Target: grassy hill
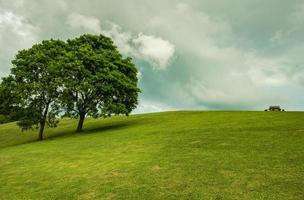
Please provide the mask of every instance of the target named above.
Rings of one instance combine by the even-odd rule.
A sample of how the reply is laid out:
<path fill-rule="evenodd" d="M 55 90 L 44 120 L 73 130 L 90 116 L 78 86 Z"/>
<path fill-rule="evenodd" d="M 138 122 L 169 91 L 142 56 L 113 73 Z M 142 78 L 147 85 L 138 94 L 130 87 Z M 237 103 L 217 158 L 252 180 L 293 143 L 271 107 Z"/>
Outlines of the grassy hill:
<path fill-rule="evenodd" d="M 304 200 L 304 113 L 298 112 L 284 112 L 280 113 L 264 112 L 168 112 L 152 114 L 136 115 L 128 117 L 114 117 L 110 119 L 88 119 L 85 124 L 86 132 L 79 134 L 74 133 L 76 120 L 63 119 L 57 129 L 46 129 L 46 141 L 36 142 L 36 132 L 21 132 L 14 123 L 0 125 L 0 199 L 6 200 L 15 199 L 166 199 L 205 199 L 209 200 L 246 199 L 283 199 Z"/>

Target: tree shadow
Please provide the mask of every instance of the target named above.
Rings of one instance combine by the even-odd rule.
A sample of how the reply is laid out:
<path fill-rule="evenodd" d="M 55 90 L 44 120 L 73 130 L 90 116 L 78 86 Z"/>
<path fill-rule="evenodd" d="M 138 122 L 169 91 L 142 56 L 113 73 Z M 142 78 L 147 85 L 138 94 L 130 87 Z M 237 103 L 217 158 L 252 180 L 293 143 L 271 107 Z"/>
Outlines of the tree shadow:
<path fill-rule="evenodd" d="M 52 141 L 57 139 L 70 137 L 81 136 L 85 136 L 89 134 L 101 134 L 108 133 L 113 131 L 122 130 L 127 128 L 136 126 L 140 124 L 142 120 L 136 119 L 132 119 L 132 120 L 113 122 L 104 122 L 99 125 L 92 124 L 94 125 L 92 126 L 91 127 L 89 123 L 87 128 L 83 128 L 85 129 L 81 132 L 77 133 L 74 128 L 72 130 L 70 126 L 68 130 L 60 130 L 56 131 L 56 129 L 51 131 L 54 132 L 49 135 L 46 132 L 44 140 L 40 141 L 38 141 L 35 139 L 24 141 L 19 143 L 6 146 L 5 147 L 19 146 L 20 145 L 34 143 L 39 142 Z M 60 129 L 60 125 L 58 128 Z"/>
<path fill-rule="evenodd" d="M 133 120 L 133 122 L 128 121 L 130 122 L 122 122 L 109 124 L 105 124 L 102 126 L 85 129 L 84 130 L 84 131 L 79 134 L 85 133 L 83 134 L 90 134 L 98 132 L 105 132 L 115 130 L 119 130 L 123 129 L 136 125 L 136 124 Z"/>
<path fill-rule="evenodd" d="M 60 131 L 55 134 L 49 136 L 44 139 L 46 140 L 51 140 L 59 138 L 75 136 L 84 136 L 90 134 L 98 134 L 119 130 L 125 129 L 129 127 L 133 127 L 140 123 L 137 121 L 128 121 L 126 122 L 104 123 L 99 126 L 95 126 L 86 128 L 81 132 L 77 132 L 74 130 L 64 131 Z"/>

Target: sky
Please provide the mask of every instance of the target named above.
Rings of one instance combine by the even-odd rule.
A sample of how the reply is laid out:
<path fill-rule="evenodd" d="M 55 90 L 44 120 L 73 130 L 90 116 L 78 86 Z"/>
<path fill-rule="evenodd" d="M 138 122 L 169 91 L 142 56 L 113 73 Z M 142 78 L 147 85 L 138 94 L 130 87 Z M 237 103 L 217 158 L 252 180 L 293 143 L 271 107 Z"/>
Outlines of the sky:
<path fill-rule="evenodd" d="M 11 67 L 10 62 L 18 51 L 50 38 L 63 39 L 73 38 L 85 33 L 102 34 L 112 38 L 115 44 L 123 55 L 132 57 L 138 69 L 139 85 L 142 91 L 139 101 L 139 105 L 135 113 L 176 110 L 263 110 L 271 105 L 279 105 L 288 110 L 304 110 L 304 0 L 298 0 L 187 0 L 126 0 L 0 0 L 0 77 L 8 75 Z"/>

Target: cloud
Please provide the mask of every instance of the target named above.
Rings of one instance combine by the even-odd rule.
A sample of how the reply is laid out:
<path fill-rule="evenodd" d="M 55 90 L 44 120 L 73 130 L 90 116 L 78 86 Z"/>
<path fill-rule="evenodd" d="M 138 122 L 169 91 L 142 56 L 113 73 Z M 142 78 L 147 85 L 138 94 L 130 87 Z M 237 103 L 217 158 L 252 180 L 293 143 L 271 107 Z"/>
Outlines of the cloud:
<path fill-rule="evenodd" d="M 84 32 L 89 32 L 94 33 L 96 34 L 101 33 L 100 20 L 94 17 L 83 15 L 82 15 L 78 13 L 72 13 L 68 16 L 67 20 L 67 24 L 71 27 L 75 29 L 80 30 Z"/>
<path fill-rule="evenodd" d="M 37 35 L 39 32 L 41 30 L 30 23 L 24 18 L 8 10 L 0 10 L 0 42 L 1 46 L 0 51 L 0 75 L 8 74 L 9 65 L 10 61 L 18 50 L 23 48 L 27 48 L 31 46 L 37 39 Z"/>
<path fill-rule="evenodd" d="M 284 90 L 289 87 L 291 88 L 298 83 L 302 76 L 297 75 L 292 77 L 291 71 L 296 65 L 292 56 L 283 55 L 264 55 L 257 49 L 249 49 L 245 46 L 239 45 L 239 37 L 229 22 L 219 18 L 214 18 L 201 10 L 197 10 L 186 4 L 177 4 L 176 9 L 172 9 L 166 12 L 166 16 L 159 15 L 151 19 L 152 27 L 160 32 L 165 33 L 166 37 L 171 38 L 176 45 L 176 49 L 182 52 L 183 58 L 188 57 L 185 64 L 189 72 L 188 77 L 178 90 L 182 90 L 186 98 L 192 98 L 197 106 L 204 105 L 210 108 L 231 108 L 235 109 L 242 108 L 263 108 L 264 105 L 271 104 L 279 104 L 290 105 L 292 101 Z M 167 88 L 166 90 L 176 95 L 177 91 L 171 90 Z M 273 40 L 280 40 L 279 35 Z M 299 68 L 295 70 L 299 73 Z M 299 49 L 295 51 L 300 53 Z M 298 60 L 304 60 L 298 57 Z"/>
<path fill-rule="evenodd" d="M 113 39 L 115 43 L 119 49 L 123 53 L 144 61 L 148 63 L 156 70 L 164 70 L 170 65 L 170 61 L 173 59 L 175 51 L 175 46 L 171 43 L 163 38 L 157 37 L 153 35 L 148 35 L 141 33 L 135 35 L 129 32 L 124 32 L 120 26 L 111 22 L 108 22 L 107 25 L 111 27 L 107 29 L 103 29 L 102 33 Z"/>
<path fill-rule="evenodd" d="M 16 35 L 23 37 L 30 37 L 33 35 L 31 35 L 33 31 L 35 28 L 31 25 L 25 22 L 25 20 L 21 17 L 17 15 L 16 15 L 10 11 L 2 11 L 0 14 L 0 26 L 2 31 L 5 31 L 3 30 L 7 29 Z M 3 37 L 6 35 L 2 34 L 1 37 Z"/>
<path fill-rule="evenodd" d="M 129 32 L 123 31 L 121 27 L 113 22 L 108 21 L 106 22 L 105 22 L 103 27 L 102 30 L 102 34 L 103 34 L 109 37 L 113 40 L 115 44 L 122 53 L 125 54 L 132 56 L 134 53 L 134 49 L 132 46 L 131 42 L 133 37 L 131 33 Z"/>
<path fill-rule="evenodd" d="M 137 77 L 139 81 L 141 80 L 143 75 L 142 74 L 139 70 L 137 73 Z"/>
<path fill-rule="evenodd" d="M 304 61 L 303 56 L 304 48 L 303 3 L 298 0 L 281 1 L 273 0 L 227 0 L 219 2 L 212 0 L 194 0 L 182 1 L 178 0 L 164 1 L 132 0 L 126 1 L 116 0 L 106 1 L 56 0 L 52 1 L 44 0 L 17 0 L 13 2 L 0 0 L 0 11 L 2 19 L 6 12 L 12 13 L 17 19 L 2 21 L 0 27 L 0 68 L 3 74 L 7 74 L 10 64 L 10 60 L 17 51 L 43 39 L 56 38 L 63 39 L 72 38 L 84 33 L 104 34 L 112 38 L 119 49 L 126 56 L 131 56 L 140 71 L 140 85 L 142 92 L 140 100 L 147 102 L 142 110 L 173 109 L 262 109 L 270 104 L 278 104 L 295 109 L 304 109 L 303 89 L 304 85 Z M 272 13 L 281 13 L 274 17 Z M 21 25 L 9 25 L 14 22 Z"/>
<path fill-rule="evenodd" d="M 292 21 L 293 19 L 293 24 L 300 24 L 304 23 L 304 3 L 300 3 L 302 4 L 298 5 L 294 8 L 294 12 L 291 15 Z"/>
<path fill-rule="evenodd" d="M 145 100 L 141 100 L 139 103 L 138 107 L 131 113 L 133 114 L 144 113 L 161 112 L 166 111 L 170 111 L 177 110 L 176 108 L 169 106 L 159 102 L 149 101 Z"/>
<path fill-rule="evenodd" d="M 161 38 L 149 35 L 145 35 L 141 33 L 140 33 L 137 38 L 133 39 L 133 44 L 135 44 L 137 51 L 138 55 L 141 59 L 145 60 L 151 64 L 155 69 L 164 69 L 168 66 L 171 59 L 173 58 L 175 50 L 175 46 L 169 42 Z"/>

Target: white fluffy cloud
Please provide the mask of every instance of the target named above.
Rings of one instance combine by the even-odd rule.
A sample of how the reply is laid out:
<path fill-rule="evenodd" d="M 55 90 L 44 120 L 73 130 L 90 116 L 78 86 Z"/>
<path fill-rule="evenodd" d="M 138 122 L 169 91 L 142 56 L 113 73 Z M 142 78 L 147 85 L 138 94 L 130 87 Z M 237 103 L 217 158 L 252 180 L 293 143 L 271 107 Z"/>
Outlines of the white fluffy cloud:
<path fill-rule="evenodd" d="M 141 33 L 132 41 L 136 48 L 137 57 L 147 61 L 148 62 L 156 69 L 165 69 L 169 64 L 171 59 L 173 58 L 175 50 L 175 46 L 169 42 L 161 38 L 149 35 L 145 35 Z"/>
<path fill-rule="evenodd" d="M 106 24 L 110 26 L 110 28 L 105 30 L 103 29 L 102 33 L 112 38 L 120 50 L 122 52 L 136 58 L 144 61 L 150 64 L 154 69 L 158 70 L 162 70 L 167 68 L 170 64 L 170 62 L 174 56 L 175 50 L 175 46 L 168 41 L 162 38 L 151 35 L 147 35 L 142 33 L 135 35 L 129 32 L 124 32 L 119 25 L 112 23 L 109 22 Z"/>

